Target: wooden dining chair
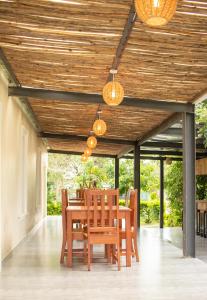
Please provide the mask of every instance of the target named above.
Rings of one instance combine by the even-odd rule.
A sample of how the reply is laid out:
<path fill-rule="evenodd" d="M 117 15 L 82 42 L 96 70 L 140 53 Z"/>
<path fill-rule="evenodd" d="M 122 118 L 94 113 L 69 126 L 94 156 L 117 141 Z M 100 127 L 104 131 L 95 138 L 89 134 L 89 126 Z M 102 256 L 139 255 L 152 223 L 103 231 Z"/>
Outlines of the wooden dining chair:
<path fill-rule="evenodd" d="M 62 244 L 60 261 L 61 265 L 64 261 L 64 258 L 67 254 L 67 220 L 66 209 L 69 204 L 68 197 L 68 193 L 67 189 L 63 189 L 61 190 L 62 208 L 62 233 L 63 231 Z M 76 240 L 79 241 L 84 241 L 83 230 L 82 224 L 79 224 L 79 226 L 75 226 L 79 220 L 75 220 L 72 225 L 73 226 L 72 233 L 72 241 Z M 73 248 L 73 254 L 77 255 L 81 255 L 84 256 L 84 247 L 83 249 L 79 249 Z"/>
<path fill-rule="evenodd" d="M 91 262 L 91 249 L 94 244 L 103 244 L 111 247 L 107 248 L 111 250 L 111 257 L 117 261 L 118 265 L 118 270 L 120 270 L 120 253 L 119 230 L 119 190 L 87 190 L 85 195 L 87 206 L 87 225 L 85 228 L 84 238 L 85 240 L 85 250 L 87 247 L 88 257 L 88 269 L 90 272 Z"/>
<path fill-rule="evenodd" d="M 130 192 L 130 203 L 129 207 L 131 210 L 130 218 L 131 226 L 131 238 L 132 248 L 131 246 L 132 251 L 132 255 L 134 258 L 134 256 L 136 257 L 136 261 L 139 262 L 138 245 L 138 239 L 137 220 L 137 190 L 135 189 Z M 125 240 L 126 240 L 126 231 L 122 229 L 120 231 L 120 241 L 121 255 L 126 255 L 126 249 L 123 249 L 122 246 L 122 241 Z"/>
<path fill-rule="evenodd" d="M 80 199 L 84 199 L 84 193 L 85 189 L 77 189 L 76 192 L 76 198 Z"/>

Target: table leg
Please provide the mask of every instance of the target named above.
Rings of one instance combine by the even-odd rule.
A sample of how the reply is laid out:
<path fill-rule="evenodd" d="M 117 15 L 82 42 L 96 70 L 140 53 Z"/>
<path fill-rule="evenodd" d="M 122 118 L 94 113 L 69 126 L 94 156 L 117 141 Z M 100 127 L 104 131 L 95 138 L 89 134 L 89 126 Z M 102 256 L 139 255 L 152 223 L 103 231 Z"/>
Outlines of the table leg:
<path fill-rule="evenodd" d="M 67 251 L 67 267 L 72 267 L 72 217 L 71 213 L 68 212 L 67 221 L 67 248 L 68 246 Z"/>
<path fill-rule="evenodd" d="M 131 267 L 131 230 L 130 217 L 130 213 L 126 213 L 126 219 L 125 217 L 126 223 L 125 225 L 126 229 L 126 265 L 127 267 Z"/>

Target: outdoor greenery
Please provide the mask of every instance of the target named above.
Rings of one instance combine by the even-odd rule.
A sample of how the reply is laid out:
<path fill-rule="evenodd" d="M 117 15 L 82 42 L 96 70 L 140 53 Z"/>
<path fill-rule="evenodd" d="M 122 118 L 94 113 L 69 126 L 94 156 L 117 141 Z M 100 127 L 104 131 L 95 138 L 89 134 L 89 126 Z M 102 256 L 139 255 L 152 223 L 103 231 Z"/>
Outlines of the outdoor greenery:
<path fill-rule="evenodd" d="M 75 189 L 80 188 L 89 188 L 95 186 L 99 188 L 114 188 L 114 160 L 107 158 L 97 158 L 91 157 L 86 164 L 81 163 L 79 156 L 56 154 L 49 154 L 48 179 L 48 214 L 55 215 L 61 213 L 60 193 L 61 187 L 67 187 L 70 191 L 70 195 L 74 195 Z M 159 219 L 159 162 L 155 161 L 146 161 L 141 161 L 141 222 L 147 224 L 158 223 Z M 172 165 L 165 165 L 165 225 L 170 226 L 181 226 L 182 222 L 182 209 L 183 203 L 182 194 L 183 190 L 182 169 L 182 162 L 172 162 Z M 133 187 L 133 159 L 120 159 L 120 175 L 119 179 L 120 195 L 120 205 L 127 205 L 127 200 L 129 196 L 129 192 Z M 198 124 L 199 136 L 204 140 L 207 147 L 207 100 L 198 105 L 196 109 L 196 123 Z M 196 199 L 207 199 L 207 176 L 197 176 L 196 181 L 197 194 Z"/>
<path fill-rule="evenodd" d="M 199 133 L 200 137 L 204 138 L 205 146 L 207 146 L 207 100 L 204 101 L 198 105 L 197 104 L 196 111 L 196 123 L 200 125 L 199 128 Z"/>
<path fill-rule="evenodd" d="M 83 164 L 78 156 L 72 156 L 53 154 L 49 154 L 48 177 L 48 215 L 57 215 L 61 213 L 60 194 L 61 187 L 67 187 L 72 194 L 75 189 L 80 187 L 89 188 L 93 186 L 94 182 L 98 188 L 114 188 L 114 162 L 112 159 L 100 158 L 96 158 L 92 157 L 87 163 Z M 152 223 L 159 221 L 159 170 L 157 162 L 142 161 L 141 164 L 141 180 L 142 190 L 146 195 L 148 201 L 141 201 L 141 219 L 142 223 Z M 133 160 L 128 160 L 122 159 L 120 162 L 120 204 L 125 206 L 129 195 L 129 190 L 133 188 L 133 180 L 134 176 L 133 171 Z"/>
<path fill-rule="evenodd" d="M 176 161 L 177 162 L 172 162 L 172 164 L 166 166 L 165 185 L 168 202 L 168 207 L 166 208 L 165 217 L 165 225 L 168 226 L 181 226 L 182 222 L 182 209 L 183 205 L 182 198 L 183 187 L 182 170 L 182 162 Z"/>

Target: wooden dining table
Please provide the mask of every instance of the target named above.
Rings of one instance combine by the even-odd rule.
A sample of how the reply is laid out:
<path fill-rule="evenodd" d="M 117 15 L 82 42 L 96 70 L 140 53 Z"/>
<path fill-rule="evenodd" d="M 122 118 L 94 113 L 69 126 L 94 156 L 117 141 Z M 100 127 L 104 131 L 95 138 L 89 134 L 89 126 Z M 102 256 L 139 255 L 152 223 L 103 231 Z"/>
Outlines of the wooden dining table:
<path fill-rule="evenodd" d="M 67 265 L 68 267 L 72 267 L 72 225 L 74 220 L 87 221 L 88 215 L 88 210 L 87 206 L 69 206 L 66 208 L 67 222 L 67 226 L 66 230 L 67 238 Z M 131 209 L 127 207 L 120 206 L 119 209 L 119 218 L 120 220 L 124 219 L 125 220 L 126 242 L 126 266 L 129 267 L 131 266 L 131 230 L 130 215 Z M 91 212 L 91 219 L 93 216 L 93 209 L 91 208 L 90 214 Z M 115 207 L 114 208 L 114 217 L 116 212 Z"/>

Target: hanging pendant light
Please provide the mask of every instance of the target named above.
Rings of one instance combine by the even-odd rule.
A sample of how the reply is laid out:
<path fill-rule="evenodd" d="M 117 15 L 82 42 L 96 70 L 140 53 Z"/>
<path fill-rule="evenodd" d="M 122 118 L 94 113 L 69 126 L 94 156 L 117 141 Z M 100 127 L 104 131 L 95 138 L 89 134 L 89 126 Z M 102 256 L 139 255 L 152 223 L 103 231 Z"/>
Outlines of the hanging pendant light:
<path fill-rule="evenodd" d="M 84 155 L 88 157 L 92 154 L 92 149 L 87 147 L 84 152 Z"/>
<path fill-rule="evenodd" d="M 178 0 L 135 0 L 135 7 L 139 18 L 145 23 L 150 26 L 155 27 L 159 27 L 167 24 L 172 18 L 176 11 L 177 1 Z"/>
<path fill-rule="evenodd" d="M 109 82 L 104 86 L 103 91 L 103 98 L 106 103 L 111 106 L 116 106 L 120 104 L 123 100 L 124 94 L 124 90 L 121 84 L 117 81 L 115 81 L 115 74 L 117 74 L 117 70 L 110 70 L 110 72 L 113 76 L 113 80 Z"/>
<path fill-rule="evenodd" d="M 95 136 L 93 135 L 93 131 L 90 132 L 91 136 L 88 137 L 87 141 L 87 145 L 90 149 L 94 149 L 95 148 L 97 144 L 97 140 Z"/>
<path fill-rule="evenodd" d="M 84 154 L 82 154 L 81 159 L 82 162 L 86 162 L 88 160 L 88 156 L 87 156 Z"/>
<path fill-rule="evenodd" d="M 93 126 L 93 130 L 94 132 L 97 136 L 101 136 L 104 135 L 107 129 L 106 123 L 101 119 L 100 118 L 100 114 L 103 112 L 99 111 L 97 112 L 98 116 L 98 119 L 94 122 Z"/>

